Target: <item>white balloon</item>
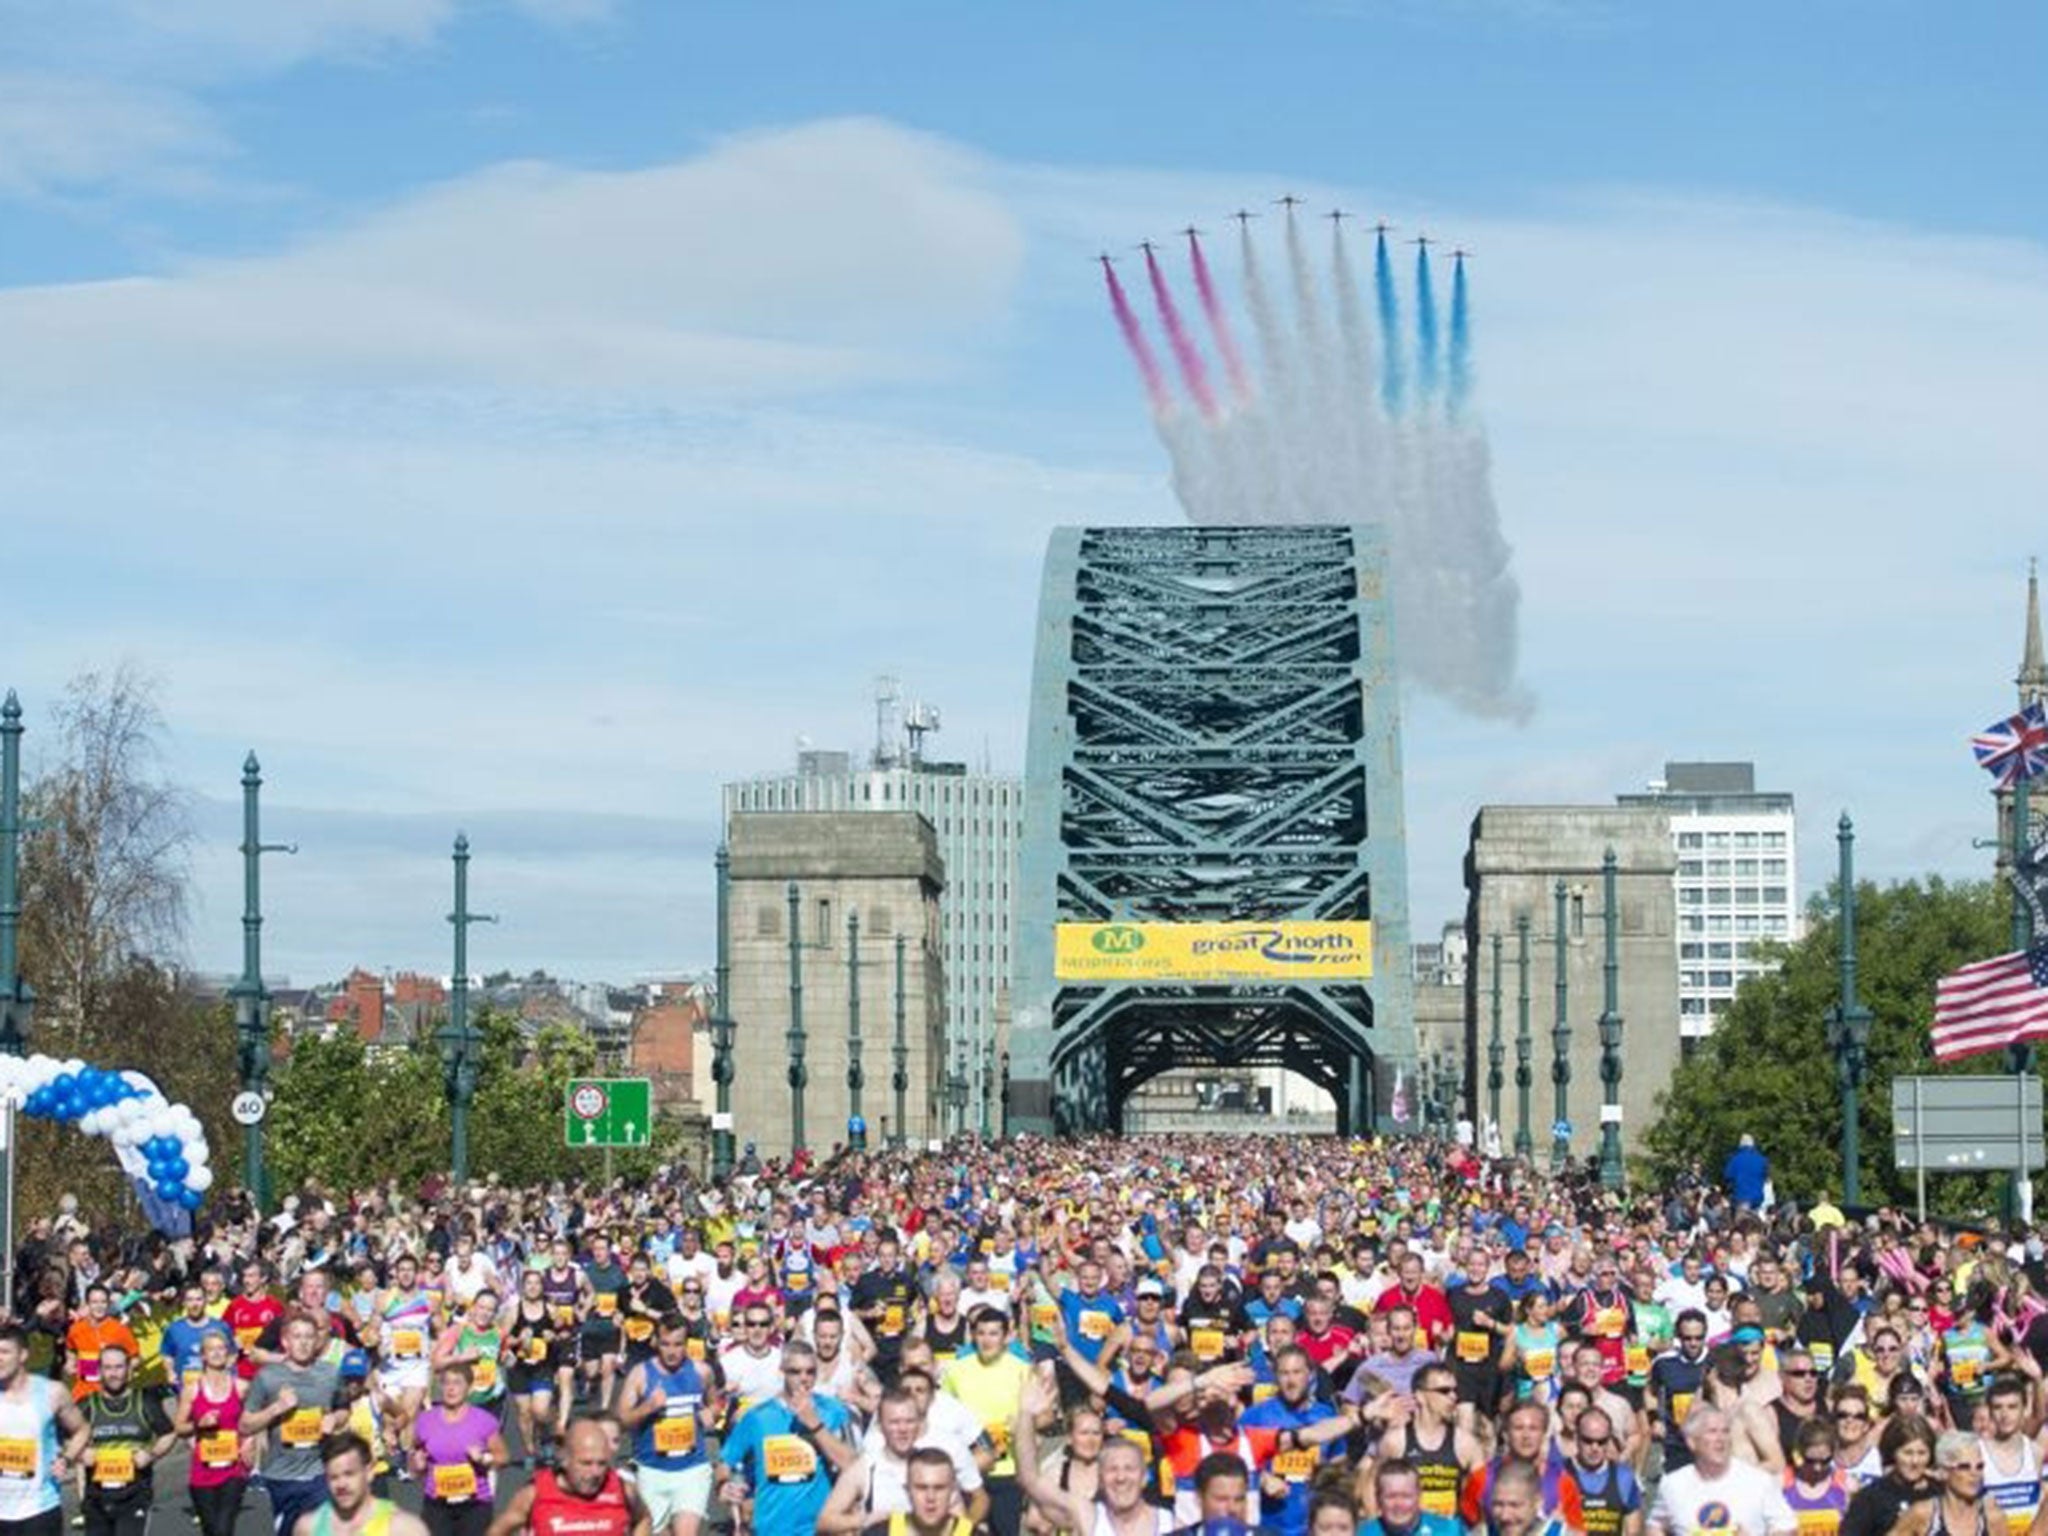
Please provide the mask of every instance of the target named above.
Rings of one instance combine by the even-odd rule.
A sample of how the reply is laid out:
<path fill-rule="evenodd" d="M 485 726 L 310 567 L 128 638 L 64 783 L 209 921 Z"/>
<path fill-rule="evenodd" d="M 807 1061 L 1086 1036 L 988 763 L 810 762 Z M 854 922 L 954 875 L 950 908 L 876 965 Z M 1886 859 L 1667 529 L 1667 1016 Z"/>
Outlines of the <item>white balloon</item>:
<path fill-rule="evenodd" d="M 86 1064 L 78 1059 L 72 1058 L 63 1060 L 59 1065 L 61 1072 L 74 1074 L 83 1070 Z"/>
<path fill-rule="evenodd" d="M 104 1109 L 96 1108 L 85 1113 L 78 1121 L 79 1129 L 89 1135 L 100 1135 L 103 1130 Z"/>
<path fill-rule="evenodd" d="M 202 1163 L 193 1167 L 189 1172 L 184 1182 L 189 1188 L 202 1193 L 209 1188 L 213 1181 L 213 1171 Z"/>
<path fill-rule="evenodd" d="M 139 1128 L 132 1124 L 124 1122 L 115 1126 L 109 1134 L 109 1139 L 118 1152 L 137 1146 L 142 1138 Z"/>
<path fill-rule="evenodd" d="M 208 1144 L 203 1138 L 187 1145 L 187 1160 L 195 1166 L 202 1166 L 210 1160 L 210 1149 Z"/>

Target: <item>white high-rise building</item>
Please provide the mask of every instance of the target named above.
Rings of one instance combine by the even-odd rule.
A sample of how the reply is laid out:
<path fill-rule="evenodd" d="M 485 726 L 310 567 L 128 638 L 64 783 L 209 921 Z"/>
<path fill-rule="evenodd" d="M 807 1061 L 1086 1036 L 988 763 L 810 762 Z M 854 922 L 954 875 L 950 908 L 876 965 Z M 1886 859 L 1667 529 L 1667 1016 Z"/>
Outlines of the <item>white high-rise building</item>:
<path fill-rule="evenodd" d="M 947 1010 L 947 1072 L 963 1071 L 967 1081 L 966 1125 L 978 1129 L 985 1102 L 991 1130 L 999 1129 L 1002 1110 L 1000 1072 L 1007 1041 L 1018 851 L 1023 829 L 1023 783 L 1021 777 L 969 771 L 964 764 L 925 761 L 918 751 L 922 733 L 936 724 L 928 713 L 905 717 L 906 747 L 878 752 L 868 766 L 855 766 L 852 753 L 836 751 L 800 751 L 796 773 L 728 783 L 723 790 L 724 816 L 753 811 L 917 811 L 933 825 L 946 871 L 941 899 L 942 952 Z"/>
<path fill-rule="evenodd" d="M 1622 805 L 1654 805 L 1668 812 L 1677 858 L 1676 893 L 1681 1050 L 1688 1053 L 1713 1029 L 1745 978 L 1773 968 L 1756 953 L 1759 940 L 1789 945 L 1801 936 L 1796 865 L 1796 820 L 1791 793 L 1756 790 L 1754 767 L 1750 762 L 1667 762 L 1663 779 L 1651 783 L 1645 792 L 1618 796 Z"/>

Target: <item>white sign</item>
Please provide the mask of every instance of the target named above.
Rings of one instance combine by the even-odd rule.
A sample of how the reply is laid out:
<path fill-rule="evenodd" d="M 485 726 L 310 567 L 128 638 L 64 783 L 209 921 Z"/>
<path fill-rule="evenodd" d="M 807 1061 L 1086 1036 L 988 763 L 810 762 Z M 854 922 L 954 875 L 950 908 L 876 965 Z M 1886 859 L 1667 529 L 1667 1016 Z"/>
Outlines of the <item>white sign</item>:
<path fill-rule="evenodd" d="M 237 1123 L 246 1127 L 260 1124 L 266 1116 L 267 1107 L 264 1095 L 255 1091 L 245 1091 L 237 1094 L 231 1102 L 230 1110 L 231 1116 Z"/>
<path fill-rule="evenodd" d="M 575 1090 L 571 1100 L 571 1111 L 582 1120 L 595 1121 L 604 1114 L 608 1103 L 608 1098 L 604 1090 L 593 1083 L 584 1083 Z M 595 1138 L 595 1126 L 589 1128 L 591 1139 Z"/>

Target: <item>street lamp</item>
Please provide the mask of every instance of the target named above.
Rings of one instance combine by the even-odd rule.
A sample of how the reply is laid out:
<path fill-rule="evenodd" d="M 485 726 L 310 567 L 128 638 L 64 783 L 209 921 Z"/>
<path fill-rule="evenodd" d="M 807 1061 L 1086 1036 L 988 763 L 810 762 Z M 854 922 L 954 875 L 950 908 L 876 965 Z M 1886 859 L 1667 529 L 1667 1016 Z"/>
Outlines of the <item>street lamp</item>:
<path fill-rule="evenodd" d="M 1843 1204 L 1852 1207 L 1860 1203 L 1859 1093 L 1864 1073 L 1872 1015 L 1857 999 L 1856 902 L 1853 868 L 1853 823 L 1845 810 L 1838 822 L 1840 906 L 1839 962 L 1840 998 L 1826 1015 L 1826 1042 L 1835 1056 L 1841 1103 L 1841 1154 L 1844 1173 Z"/>
<path fill-rule="evenodd" d="M 722 1183 L 731 1177 L 735 1159 L 735 1151 L 731 1104 L 731 1086 L 734 1079 L 733 1048 L 734 1023 L 730 1015 L 730 856 L 728 847 L 721 842 L 715 855 L 716 905 L 715 1013 L 709 1022 L 713 1045 L 712 1074 L 716 1093 L 712 1135 L 712 1163 L 714 1178 Z"/>
<path fill-rule="evenodd" d="M 1527 911 L 1516 915 L 1518 988 L 1517 1005 L 1516 1067 L 1515 1076 L 1518 1104 L 1518 1121 L 1514 1142 L 1515 1155 L 1519 1158 L 1531 1157 L 1533 1153 L 1531 1130 L 1531 1108 L 1533 1040 L 1531 1035 L 1530 1002 L 1530 919 Z"/>
<path fill-rule="evenodd" d="M 793 881 L 787 884 L 789 992 L 790 1021 L 786 1033 L 789 1062 L 786 1079 L 792 1095 L 791 1146 L 792 1157 L 803 1148 L 805 1140 L 805 1091 L 808 1079 L 805 1057 L 806 1037 L 802 1009 L 803 992 L 800 887 Z"/>
<path fill-rule="evenodd" d="M 1565 880 L 1559 876 L 1554 887 L 1556 928 L 1554 938 L 1555 994 L 1552 1077 L 1555 1091 L 1555 1119 L 1552 1130 L 1551 1170 L 1558 1173 L 1565 1167 L 1570 1155 L 1568 1095 L 1571 1073 L 1569 1056 L 1571 1036 L 1568 1020 L 1567 922 L 1568 910 L 1568 892 Z"/>
<path fill-rule="evenodd" d="M 1605 1188 L 1620 1190 L 1625 1179 L 1622 1152 L 1620 1088 L 1622 1071 L 1623 1020 L 1618 1007 L 1618 970 L 1617 857 L 1612 847 L 1608 847 L 1602 860 L 1604 953 L 1603 976 L 1603 1008 L 1597 1023 L 1602 1052 L 1600 1070 L 1603 1092 L 1600 1167 L 1601 1182 Z"/>
<path fill-rule="evenodd" d="M 19 852 L 23 829 L 20 800 L 20 748 L 22 708 L 12 688 L 0 705 L 0 1054 L 22 1057 L 28 1054 L 28 1036 L 33 1008 L 33 991 L 21 975 L 18 963 L 18 928 L 21 911 L 19 888 Z M 5 1237 L 11 1242 L 11 1225 Z"/>
<path fill-rule="evenodd" d="M 952 1110 L 955 1134 L 965 1134 L 965 1115 L 968 1098 L 968 1081 L 962 1062 L 957 1059 L 946 1083 L 946 1095 L 949 1106 Z"/>
<path fill-rule="evenodd" d="M 848 1143 L 853 1152 L 862 1153 L 866 1151 L 867 1133 L 861 1098 L 864 1081 L 862 1058 L 859 975 L 859 945 L 860 925 L 857 911 L 849 911 L 847 920 L 848 1056 L 846 1079 L 849 1094 Z"/>
<path fill-rule="evenodd" d="M 454 909 L 447 918 L 454 930 L 450 1018 L 438 1033 L 444 1064 L 444 1088 L 450 1108 L 452 1141 L 451 1160 L 453 1179 L 458 1186 L 468 1179 L 468 1114 L 477 1085 L 476 1037 L 468 1021 L 467 929 L 473 924 L 498 921 L 495 917 L 468 911 L 468 882 L 469 844 L 465 834 L 459 832 L 454 843 Z"/>
<path fill-rule="evenodd" d="M 891 1084 L 894 1097 L 894 1141 L 899 1150 L 907 1145 L 907 1092 L 909 1084 L 905 986 L 906 978 L 906 936 L 899 933 L 895 938 L 895 992 L 893 1057 Z"/>
<path fill-rule="evenodd" d="M 269 996 L 261 977 L 261 941 L 260 858 L 265 852 L 297 852 L 294 846 L 261 842 L 259 796 L 262 781 L 258 759 L 252 750 L 246 757 L 242 773 L 244 832 L 240 850 L 244 858 L 245 908 L 243 917 L 244 961 L 242 974 L 229 993 L 235 1004 L 238 1067 L 242 1092 L 267 1097 L 271 1058 L 269 1039 Z M 260 1211 L 269 1205 L 269 1186 L 265 1167 L 263 1123 L 260 1117 L 245 1125 L 243 1185 Z"/>
<path fill-rule="evenodd" d="M 1488 1068 L 1489 1118 L 1497 1132 L 1500 1125 L 1502 1107 L 1501 1100 L 1504 1078 L 1505 1049 L 1502 1032 L 1502 936 L 1496 933 L 1491 936 L 1491 1030 L 1487 1050 Z"/>

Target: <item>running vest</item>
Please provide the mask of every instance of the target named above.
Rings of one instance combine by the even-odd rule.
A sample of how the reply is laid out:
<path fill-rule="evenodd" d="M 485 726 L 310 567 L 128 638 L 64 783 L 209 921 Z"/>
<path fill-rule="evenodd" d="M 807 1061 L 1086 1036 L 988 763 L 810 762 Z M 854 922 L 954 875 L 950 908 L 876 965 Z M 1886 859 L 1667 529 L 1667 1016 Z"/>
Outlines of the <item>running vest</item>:
<path fill-rule="evenodd" d="M 369 1500 L 369 1514 L 357 1536 L 389 1536 L 395 1506 L 390 1500 L 374 1499 Z M 335 1536 L 336 1528 L 335 1510 L 331 1504 L 322 1504 L 313 1513 L 312 1536 Z"/>
<path fill-rule="evenodd" d="M 391 1365 L 421 1367 L 426 1363 L 433 1312 L 432 1305 L 425 1291 L 416 1288 L 410 1294 L 389 1296 L 383 1306 L 382 1334 L 385 1358 Z"/>
<path fill-rule="evenodd" d="M 577 1497 L 561 1484 L 553 1468 L 536 1470 L 532 1484 L 535 1495 L 527 1527 L 533 1536 L 628 1536 L 633 1519 L 618 1472 L 608 1472 L 604 1483 L 594 1497 Z"/>
<path fill-rule="evenodd" d="M 468 1401 L 480 1406 L 488 1405 L 503 1391 L 503 1384 L 499 1368 L 499 1359 L 503 1346 L 503 1330 L 495 1326 L 488 1330 L 474 1330 L 464 1323 L 458 1333 L 456 1354 L 475 1351 L 479 1357 L 472 1363 L 473 1379 Z"/>
<path fill-rule="evenodd" d="M 155 1438 L 146 1417 L 142 1393 L 132 1383 L 118 1401 L 104 1391 L 94 1393 L 81 1406 L 91 1427 L 94 1464 L 86 1473 L 90 1493 L 103 1500 L 124 1500 L 151 1487 L 151 1471 L 137 1465 L 137 1454 Z"/>
<path fill-rule="evenodd" d="M 940 1321 L 936 1313 L 927 1314 L 923 1335 L 937 1356 L 957 1355 L 967 1344 L 968 1331 L 966 1317 L 956 1314 L 953 1324 L 949 1327 Z"/>
<path fill-rule="evenodd" d="M 1978 1442 L 1984 1461 L 1984 1491 L 2005 1511 L 2009 1528 L 2023 1535 L 2042 1499 L 2043 1481 L 2041 1460 L 2032 1439 L 2022 1436 L 2020 1444 L 2019 1466 L 2011 1469 L 2001 1466 L 1992 1439 L 1980 1438 Z"/>
<path fill-rule="evenodd" d="M 1582 1513 L 1580 1527 L 1587 1536 L 1619 1536 L 1627 1517 L 1629 1505 L 1626 1495 L 1628 1485 L 1624 1480 L 1625 1470 L 1611 1463 L 1600 1469 L 1604 1475 L 1597 1486 L 1592 1484 L 1593 1471 L 1573 1462 L 1567 1462 L 1566 1473 L 1578 1488 Z"/>
<path fill-rule="evenodd" d="M 1850 1497 L 1847 1475 L 1838 1469 L 1834 1470 L 1827 1484 L 1817 1493 L 1808 1493 L 1802 1488 L 1792 1470 L 1788 1468 L 1784 1482 L 1783 1495 L 1796 1520 L 1798 1536 L 1837 1536 Z"/>
<path fill-rule="evenodd" d="M 1442 1442 L 1435 1449 L 1423 1448 L 1417 1436 L 1413 1422 L 1404 1427 L 1405 1456 L 1417 1468 L 1421 1508 L 1425 1513 L 1449 1517 L 1456 1517 L 1463 1472 L 1456 1455 L 1456 1431 L 1452 1425 L 1444 1425 Z"/>
<path fill-rule="evenodd" d="M 642 1423 L 635 1432 L 635 1460 L 639 1465 L 666 1472 L 677 1472 L 701 1465 L 705 1460 L 700 1409 L 705 1393 L 705 1380 L 694 1364 L 687 1359 L 673 1372 L 664 1369 L 656 1357 L 641 1363 L 644 1380 L 643 1398 L 658 1388 L 666 1398 L 660 1411 Z"/>
<path fill-rule="evenodd" d="M 889 1517 L 888 1528 L 889 1536 L 913 1536 L 908 1512 L 896 1512 Z M 970 1536 L 974 1528 L 973 1524 L 963 1516 L 955 1516 L 946 1528 L 949 1536 Z"/>

